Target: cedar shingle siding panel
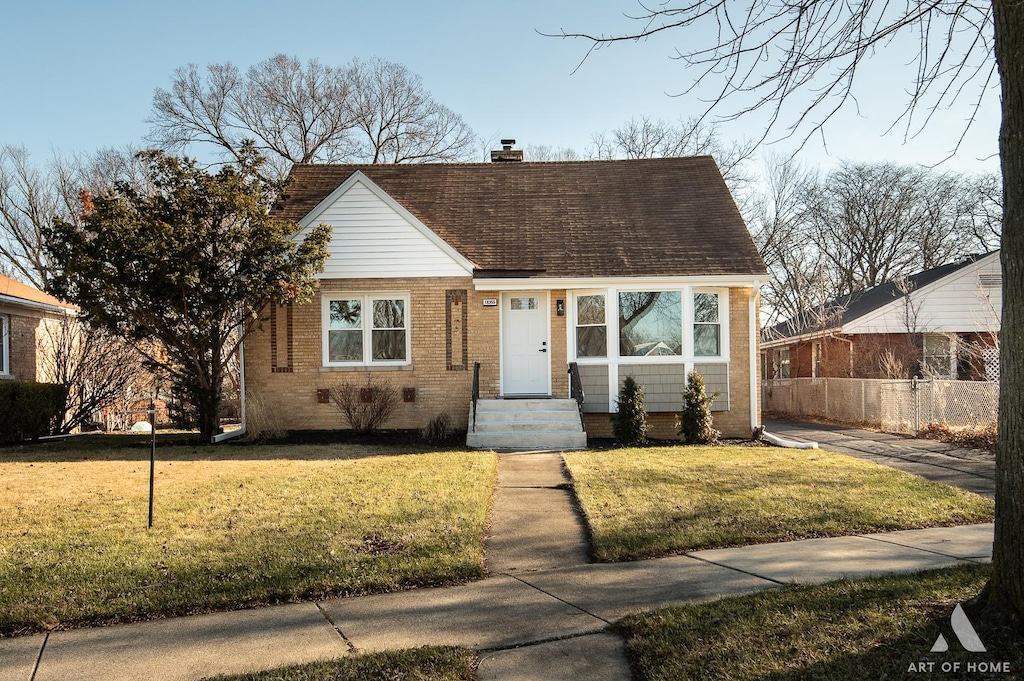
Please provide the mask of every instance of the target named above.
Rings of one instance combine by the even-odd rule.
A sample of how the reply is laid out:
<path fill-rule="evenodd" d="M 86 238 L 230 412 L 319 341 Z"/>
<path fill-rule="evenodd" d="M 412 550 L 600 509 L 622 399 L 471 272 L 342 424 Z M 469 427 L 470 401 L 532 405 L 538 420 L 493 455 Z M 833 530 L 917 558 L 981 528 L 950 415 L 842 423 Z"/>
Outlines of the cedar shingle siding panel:
<path fill-rule="evenodd" d="M 550 277 L 763 275 L 766 270 L 713 158 L 704 157 L 606 161 L 539 163 L 384 165 L 296 165 L 292 171 L 293 182 L 275 213 L 282 218 L 300 220 L 358 170 L 474 264 L 478 270 L 500 277 L 504 272 Z"/>
<path fill-rule="evenodd" d="M 729 409 L 729 376 L 728 363 L 703 364 L 699 363 L 694 365 L 694 369 L 704 377 L 706 394 L 710 396 L 717 392 L 721 393 L 717 399 L 712 403 L 712 411 L 724 411 Z"/>
<path fill-rule="evenodd" d="M 608 365 L 586 365 L 577 365 L 584 390 L 585 400 L 583 408 L 584 412 L 599 413 L 608 413 L 609 394 L 608 383 Z"/>
<path fill-rule="evenodd" d="M 644 388 L 645 402 L 645 407 L 648 412 L 679 412 L 682 404 L 682 395 L 685 388 L 685 366 L 681 364 L 656 364 L 628 365 L 622 364 L 619 368 L 619 384 L 620 390 L 627 376 L 632 376 Z"/>

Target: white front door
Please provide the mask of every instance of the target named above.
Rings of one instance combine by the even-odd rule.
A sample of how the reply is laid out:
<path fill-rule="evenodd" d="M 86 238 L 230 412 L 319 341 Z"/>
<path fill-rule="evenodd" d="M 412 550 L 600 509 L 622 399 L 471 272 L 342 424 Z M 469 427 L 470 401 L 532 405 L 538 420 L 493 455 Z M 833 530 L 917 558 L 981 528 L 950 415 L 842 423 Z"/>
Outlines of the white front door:
<path fill-rule="evenodd" d="M 502 395 L 550 395 L 550 351 L 548 305 L 548 293 L 543 291 L 507 292 L 502 294 L 502 346 L 501 350 L 502 366 Z"/>

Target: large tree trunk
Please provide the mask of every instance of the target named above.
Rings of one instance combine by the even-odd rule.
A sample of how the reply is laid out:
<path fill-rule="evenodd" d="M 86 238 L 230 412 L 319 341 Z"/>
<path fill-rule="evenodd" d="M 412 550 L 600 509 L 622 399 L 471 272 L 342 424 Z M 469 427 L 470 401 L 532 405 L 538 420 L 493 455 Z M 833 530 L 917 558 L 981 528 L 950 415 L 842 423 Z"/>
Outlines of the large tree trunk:
<path fill-rule="evenodd" d="M 989 587 L 989 604 L 997 607 L 1002 604 L 1011 605 L 1018 615 L 1024 615 L 1024 448 L 1024 296 L 1024 136 L 1024 7 L 1019 0 L 994 0 L 995 26 L 995 49 L 1002 90 L 1002 122 L 999 140 L 1004 192 L 1004 216 L 1001 259 L 1003 278 L 1002 334 L 1000 346 L 1000 380 L 998 438 L 996 461 L 996 507 L 993 575 Z"/>

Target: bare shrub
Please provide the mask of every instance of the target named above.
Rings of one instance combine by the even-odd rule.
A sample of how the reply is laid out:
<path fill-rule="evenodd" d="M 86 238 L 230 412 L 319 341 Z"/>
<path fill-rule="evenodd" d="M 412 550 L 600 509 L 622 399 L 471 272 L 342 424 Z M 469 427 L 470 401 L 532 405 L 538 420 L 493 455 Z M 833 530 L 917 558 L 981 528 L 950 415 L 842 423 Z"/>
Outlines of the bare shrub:
<path fill-rule="evenodd" d="M 331 403 L 341 414 L 354 433 L 363 434 L 371 433 L 381 428 L 390 418 L 398 404 L 399 398 L 397 389 L 387 379 L 379 379 L 368 373 L 364 384 L 357 384 L 353 382 L 343 382 L 336 384 L 329 389 Z"/>
<path fill-rule="evenodd" d="M 281 416 L 281 412 L 270 407 L 264 397 L 260 393 L 246 392 L 246 431 L 245 440 L 265 440 L 284 438 L 288 431 L 284 426 Z"/>
<path fill-rule="evenodd" d="M 961 447 L 986 450 L 994 452 L 997 438 L 997 425 L 995 420 L 985 424 L 964 428 L 951 428 L 945 424 L 932 422 L 928 424 L 918 432 L 918 438 L 937 440 Z"/>
<path fill-rule="evenodd" d="M 455 430 L 453 425 L 451 417 L 447 412 L 436 414 L 425 427 L 421 430 L 420 434 L 422 439 L 431 444 L 442 444 L 455 434 Z"/>

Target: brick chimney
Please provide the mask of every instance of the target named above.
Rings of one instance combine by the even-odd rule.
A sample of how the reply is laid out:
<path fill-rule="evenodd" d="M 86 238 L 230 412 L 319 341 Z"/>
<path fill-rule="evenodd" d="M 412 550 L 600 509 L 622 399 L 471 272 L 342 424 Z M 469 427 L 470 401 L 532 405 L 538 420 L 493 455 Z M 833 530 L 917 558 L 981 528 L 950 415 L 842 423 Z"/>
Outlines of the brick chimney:
<path fill-rule="evenodd" d="M 491 163 L 504 162 L 523 162 L 523 150 L 514 150 L 513 147 L 516 141 L 513 139 L 501 139 L 502 150 L 491 150 Z"/>

